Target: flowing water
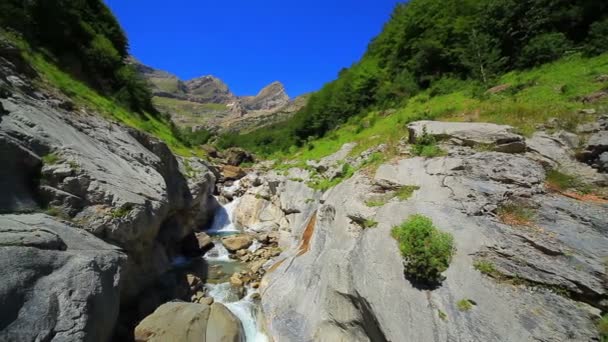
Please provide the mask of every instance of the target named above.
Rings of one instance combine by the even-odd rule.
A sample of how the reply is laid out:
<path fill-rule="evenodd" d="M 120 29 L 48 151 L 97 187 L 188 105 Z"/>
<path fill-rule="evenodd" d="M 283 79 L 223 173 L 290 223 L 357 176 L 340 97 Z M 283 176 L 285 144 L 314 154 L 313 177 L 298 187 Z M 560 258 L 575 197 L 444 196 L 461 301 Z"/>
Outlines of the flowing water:
<path fill-rule="evenodd" d="M 246 288 L 247 293 L 241 300 L 237 290 L 236 292 L 227 280 L 234 272 L 238 272 L 243 268 L 243 264 L 238 261 L 229 258 L 229 253 L 220 241 L 216 241 L 214 248 L 209 251 L 205 254 L 204 259 L 208 262 L 211 276 L 215 270 L 218 275 L 216 279 L 212 279 L 205 285 L 209 294 L 216 301 L 225 305 L 241 322 L 244 330 L 246 342 L 267 342 L 268 338 L 264 333 L 261 324 L 261 311 L 259 305 L 252 297 L 256 291 L 250 288 Z M 210 229 L 206 232 L 213 237 L 218 237 L 236 234 L 240 232 L 232 222 L 233 212 L 238 204 L 239 198 L 217 209 Z M 249 251 L 255 251 L 261 246 L 257 241 L 249 247 Z"/>

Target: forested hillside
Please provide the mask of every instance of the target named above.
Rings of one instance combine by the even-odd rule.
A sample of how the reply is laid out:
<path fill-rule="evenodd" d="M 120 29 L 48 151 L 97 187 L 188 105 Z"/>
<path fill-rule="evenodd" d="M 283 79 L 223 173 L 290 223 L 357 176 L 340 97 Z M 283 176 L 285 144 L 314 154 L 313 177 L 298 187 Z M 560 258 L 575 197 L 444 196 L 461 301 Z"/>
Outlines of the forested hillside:
<path fill-rule="evenodd" d="M 145 82 L 139 77 L 134 68 L 126 63 L 128 52 L 128 39 L 116 19 L 104 3 L 99 0 L 35 0 L 31 1 L 13 0 L 0 1 L 0 27 L 9 28 L 23 35 L 30 45 L 43 52 L 63 69 L 74 77 L 85 82 L 103 94 L 112 96 L 132 110 L 139 112 L 154 112 L 151 102 L 151 94 Z"/>
<path fill-rule="evenodd" d="M 608 2 L 596 0 L 529 0 L 525 1 L 505 0 L 494 1 L 484 0 L 414 0 L 398 5 L 379 36 L 372 41 L 362 59 L 347 69 L 343 69 L 336 80 L 327 84 L 312 96 L 308 105 L 289 121 L 245 135 L 220 137 L 221 146 L 239 145 L 263 153 L 270 153 L 292 149 L 324 135 L 353 116 L 367 113 L 371 109 L 399 108 L 405 106 L 411 97 L 428 90 L 431 97 L 459 90 L 464 80 L 474 97 L 497 84 L 498 77 L 507 72 L 532 68 L 571 55 L 594 56 L 608 50 Z"/>

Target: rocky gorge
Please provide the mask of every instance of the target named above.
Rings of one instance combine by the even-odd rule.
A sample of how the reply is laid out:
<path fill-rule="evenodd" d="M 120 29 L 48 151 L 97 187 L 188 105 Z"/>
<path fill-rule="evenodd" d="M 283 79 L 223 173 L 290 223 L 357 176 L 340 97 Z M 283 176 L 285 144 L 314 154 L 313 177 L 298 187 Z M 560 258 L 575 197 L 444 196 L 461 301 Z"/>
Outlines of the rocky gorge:
<path fill-rule="evenodd" d="M 600 341 L 596 324 L 608 309 L 608 210 L 607 190 L 608 116 L 598 112 L 581 113 L 586 119 L 571 132 L 557 129 L 549 122 L 527 137 L 510 126 L 487 123 L 419 121 L 408 124 L 409 133 L 395 147 L 384 143 L 356 154 L 356 144 L 348 143 L 332 155 L 307 163 L 262 161 L 243 150 L 208 151 L 208 159 L 176 156 L 163 141 L 76 105 L 68 96 L 36 84 L 36 76 L 12 45 L 0 45 L 0 197 L 0 304 L 0 341 L 541 341 Z M 415 213 L 429 217 L 440 230 L 452 234 L 456 251 L 439 287 L 421 286 L 404 275 L 404 260 L 390 230 Z M 436 153 L 422 157 L 415 149 L 424 142 L 433 141 Z"/>

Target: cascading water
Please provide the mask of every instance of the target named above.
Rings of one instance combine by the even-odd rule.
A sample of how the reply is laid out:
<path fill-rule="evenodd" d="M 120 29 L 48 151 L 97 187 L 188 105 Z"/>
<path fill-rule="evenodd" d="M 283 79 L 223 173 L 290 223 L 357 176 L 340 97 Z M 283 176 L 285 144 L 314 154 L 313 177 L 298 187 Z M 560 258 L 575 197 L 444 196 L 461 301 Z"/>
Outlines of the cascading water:
<path fill-rule="evenodd" d="M 246 342 L 267 342 L 268 338 L 263 332 L 259 315 L 259 306 L 253 298 L 253 294 L 257 292 L 250 288 L 246 288 L 247 293 L 241 300 L 238 292 L 227 282 L 216 284 L 209 283 L 205 285 L 209 294 L 216 301 L 225 305 L 241 322 L 244 330 Z M 234 211 L 240 199 L 237 198 L 231 202 L 217 209 L 211 227 L 207 232 L 211 236 L 225 236 L 240 233 L 239 229 L 235 227 L 232 221 Z M 204 258 L 210 265 L 218 265 L 227 270 L 232 270 L 237 262 L 229 257 L 229 253 L 220 241 L 216 241 L 215 246 L 205 254 Z M 256 240 L 249 249 L 254 251 L 261 245 Z"/>

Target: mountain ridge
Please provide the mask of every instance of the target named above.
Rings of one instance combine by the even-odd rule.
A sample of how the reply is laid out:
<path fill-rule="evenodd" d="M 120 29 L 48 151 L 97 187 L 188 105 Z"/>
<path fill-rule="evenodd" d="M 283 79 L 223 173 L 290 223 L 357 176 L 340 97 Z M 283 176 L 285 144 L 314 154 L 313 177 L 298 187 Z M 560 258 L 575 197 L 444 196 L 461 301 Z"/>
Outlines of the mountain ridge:
<path fill-rule="evenodd" d="M 197 129 L 201 127 L 213 130 L 245 130 L 253 127 L 261 127 L 285 119 L 293 114 L 303 106 L 302 97 L 292 98 L 288 95 L 284 85 L 279 81 L 275 81 L 262 88 L 256 95 L 244 96 L 239 96 L 233 93 L 228 85 L 218 77 L 213 75 L 205 75 L 188 80 L 182 80 L 174 74 L 148 66 L 131 57 L 131 62 L 151 87 L 154 103 L 160 111 L 168 113 L 175 120 L 178 125 Z M 254 116 L 256 120 L 249 120 Z"/>

